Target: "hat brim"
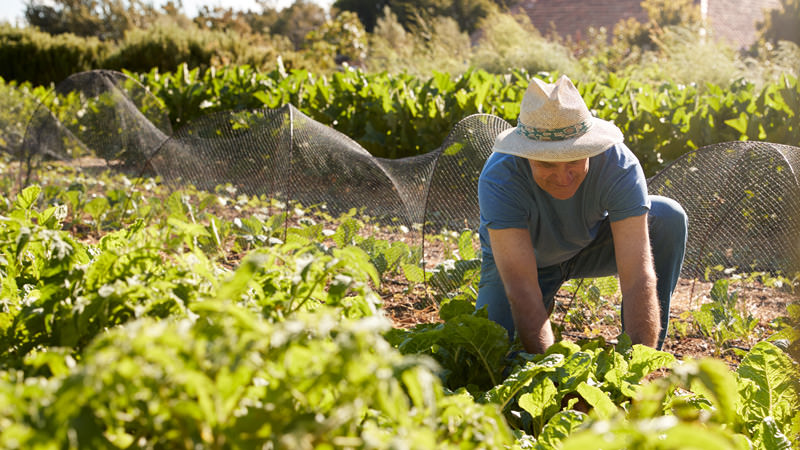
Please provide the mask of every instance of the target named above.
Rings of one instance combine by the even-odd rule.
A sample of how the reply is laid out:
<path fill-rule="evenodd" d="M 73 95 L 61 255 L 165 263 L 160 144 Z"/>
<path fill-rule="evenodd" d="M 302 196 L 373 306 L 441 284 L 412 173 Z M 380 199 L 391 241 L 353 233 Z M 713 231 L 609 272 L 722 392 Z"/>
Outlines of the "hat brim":
<path fill-rule="evenodd" d="M 548 141 L 531 139 L 518 132 L 518 127 L 513 127 L 498 134 L 493 147 L 494 152 L 509 154 L 535 160 L 553 162 L 564 162 L 578 160 L 594 156 L 601 153 L 616 144 L 622 143 L 624 139 L 621 130 L 612 123 L 598 118 L 592 118 L 591 126 L 585 133 L 575 138 L 553 141 Z"/>

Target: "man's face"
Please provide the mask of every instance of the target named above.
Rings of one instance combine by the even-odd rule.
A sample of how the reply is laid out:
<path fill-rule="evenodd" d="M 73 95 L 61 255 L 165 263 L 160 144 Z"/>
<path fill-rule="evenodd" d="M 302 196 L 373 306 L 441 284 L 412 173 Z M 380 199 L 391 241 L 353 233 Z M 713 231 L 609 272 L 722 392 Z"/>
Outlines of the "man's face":
<path fill-rule="evenodd" d="M 571 198 L 575 193 L 587 175 L 589 167 L 589 158 L 566 162 L 550 162 L 530 160 L 531 169 L 533 177 L 538 186 L 556 199 L 563 200 Z"/>

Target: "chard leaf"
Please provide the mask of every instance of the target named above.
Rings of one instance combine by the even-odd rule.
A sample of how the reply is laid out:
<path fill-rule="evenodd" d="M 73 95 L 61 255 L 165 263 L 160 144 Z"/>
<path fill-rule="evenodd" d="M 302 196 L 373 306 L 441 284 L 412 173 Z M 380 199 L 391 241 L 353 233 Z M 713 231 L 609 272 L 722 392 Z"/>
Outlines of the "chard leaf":
<path fill-rule="evenodd" d="M 621 391 L 624 381 L 625 376 L 628 372 L 628 364 L 622 355 L 613 350 L 611 351 L 604 351 L 599 354 L 596 361 L 596 369 L 595 376 L 599 379 L 604 380 L 612 387 Z"/>
<path fill-rule="evenodd" d="M 743 403 L 747 421 L 757 420 L 769 416 L 773 417 L 781 429 L 785 430 L 789 429 L 796 411 L 800 405 L 797 380 L 793 375 L 796 369 L 790 358 L 776 346 L 766 341 L 762 341 L 755 345 L 745 357 L 737 370 L 740 377 L 751 380 L 756 384 L 757 388 L 749 391 L 752 395 Z"/>
<path fill-rule="evenodd" d="M 471 230 L 466 230 L 459 235 L 458 241 L 458 245 L 459 253 L 462 259 L 467 260 L 476 259 L 478 256 L 475 251 L 472 244 L 472 239 L 474 232 Z"/>
<path fill-rule="evenodd" d="M 542 416 L 547 408 L 554 405 L 558 405 L 557 397 L 558 390 L 550 378 L 543 378 L 541 381 L 532 386 L 528 392 L 520 396 L 519 401 L 519 406 L 530 414 L 534 418 Z"/>
<path fill-rule="evenodd" d="M 467 315 L 472 314 L 475 310 L 475 306 L 471 301 L 465 300 L 452 300 L 441 305 L 439 315 L 442 320 L 446 322 L 461 315 Z"/>
<path fill-rule="evenodd" d="M 394 345 L 404 354 L 429 353 L 434 345 L 438 343 L 441 338 L 443 325 L 435 323 L 429 324 L 420 324 L 408 331 L 402 330 L 398 330 L 398 332 L 388 335 L 390 342 Z"/>
<path fill-rule="evenodd" d="M 360 248 L 353 246 L 349 246 L 344 248 L 334 248 L 332 252 L 335 257 L 345 262 L 345 266 L 354 269 L 358 272 L 368 275 L 373 284 L 376 286 L 380 286 L 380 277 L 377 270 L 374 265 L 370 262 L 369 255 Z"/>
<path fill-rule="evenodd" d="M 654 448 L 708 449 L 743 450 L 750 448 L 745 440 L 738 439 L 728 431 L 723 429 L 710 427 L 708 428 L 699 426 L 694 424 L 680 423 L 670 428 L 664 433 L 659 446 Z M 643 434 L 647 434 L 647 429 L 646 427 Z"/>
<path fill-rule="evenodd" d="M 626 379 L 631 382 L 637 382 L 654 371 L 667 366 L 675 362 L 675 357 L 669 353 L 657 350 L 647 346 L 637 344 L 633 346 L 631 359 L 629 365 L 629 377 Z"/>
<path fill-rule="evenodd" d="M 403 242 L 395 241 L 383 253 L 384 258 L 386 259 L 387 269 L 392 269 L 396 267 L 403 257 L 409 254 L 409 250 L 408 245 Z"/>
<path fill-rule="evenodd" d="M 503 411 L 506 407 L 521 390 L 528 386 L 535 376 L 540 373 L 553 370 L 550 368 L 532 363 L 527 363 L 526 365 L 518 368 L 508 377 L 507 377 L 503 383 L 496 386 L 487 392 L 484 397 L 484 402 L 495 403 L 499 405 Z"/>
<path fill-rule="evenodd" d="M 451 344 L 461 346 L 467 351 L 475 356 L 486 371 L 491 379 L 493 385 L 499 384 L 499 371 L 502 367 L 502 361 L 509 350 L 510 344 L 507 331 L 500 325 L 490 320 L 469 315 L 461 315 L 445 323 L 442 338 Z"/>
<path fill-rule="evenodd" d="M 615 347 L 615 351 L 623 355 L 627 358 L 631 358 L 632 347 L 633 345 L 631 340 L 627 333 L 623 333 L 618 336 L 618 341 Z"/>
<path fill-rule="evenodd" d="M 561 354 L 567 357 L 581 350 L 580 346 L 574 343 L 567 341 L 562 340 L 555 343 L 548 348 L 545 355 Z"/>
<path fill-rule="evenodd" d="M 781 430 L 776 422 L 771 416 L 763 417 L 763 420 L 755 430 L 754 435 L 755 441 L 761 443 L 761 448 L 773 450 L 788 450 L 792 448 L 791 442 Z"/>
<path fill-rule="evenodd" d="M 560 392 L 568 392 L 574 390 L 578 384 L 587 380 L 593 368 L 593 356 L 587 352 L 579 351 L 569 356 L 561 367 L 557 369 L 559 388 Z"/>
<path fill-rule="evenodd" d="M 561 448 L 562 441 L 569 436 L 581 426 L 587 418 L 586 414 L 576 411 L 569 410 L 562 411 L 553 416 L 543 429 L 537 442 L 537 448 Z"/>
<path fill-rule="evenodd" d="M 737 389 L 738 385 L 734 375 L 725 364 L 718 360 L 712 359 L 705 359 L 697 362 L 695 373 L 691 376 L 691 390 L 704 395 L 714 403 L 714 410 L 720 417 L 722 423 L 735 424 L 739 422 L 736 412 L 736 407 L 738 395 Z"/>
<path fill-rule="evenodd" d="M 603 419 L 609 419 L 618 411 L 616 406 L 606 393 L 599 388 L 588 384 L 586 382 L 582 382 L 577 386 L 576 390 L 593 408 L 598 418 Z"/>
<path fill-rule="evenodd" d="M 412 283 L 422 283 L 426 282 L 430 278 L 432 274 L 430 272 L 426 272 L 420 267 L 416 265 L 412 264 L 405 263 L 401 265 L 404 274 L 407 280 Z"/>

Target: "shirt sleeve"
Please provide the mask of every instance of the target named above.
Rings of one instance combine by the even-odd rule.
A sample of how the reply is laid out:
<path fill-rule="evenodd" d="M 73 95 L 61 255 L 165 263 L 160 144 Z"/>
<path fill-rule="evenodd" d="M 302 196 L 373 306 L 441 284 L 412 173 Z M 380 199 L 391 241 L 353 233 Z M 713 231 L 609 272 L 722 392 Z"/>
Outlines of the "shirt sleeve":
<path fill-rule="evenodd" d="M 479 179 L 478 188 L 478 196 L 481 218 L 487 228 L 495 229 L 518 228 L 527 228 L 530 218 L 530 210 L 525 207 L 525 202 L 521 200 L 524 192 L 519 191 L 522 189 L 520 175 L 515 169 L 516 165 L 508 161 L 498 164 L 493 164 L 483 171 Z"/>
<path fill-rule="evenodd" d="M 613 222 L 628 218 L 642 215 L 648 212 L 650 208 L 650 202 L 647 187 L 647 182 L 641 166 L 635 156 L 629 150 L 625 149 L 619 153 L 620 157 L 618 166 L 621 171 L 615 182 L 611 184 L 606 196 L 607 207 L 609 220 Z"/>

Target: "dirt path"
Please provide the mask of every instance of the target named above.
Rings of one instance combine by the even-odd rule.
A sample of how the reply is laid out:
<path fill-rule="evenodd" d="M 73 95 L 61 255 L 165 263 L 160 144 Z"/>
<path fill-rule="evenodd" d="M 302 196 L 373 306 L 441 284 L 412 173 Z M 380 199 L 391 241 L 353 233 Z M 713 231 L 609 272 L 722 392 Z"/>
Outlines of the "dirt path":
<path fill-rule="evenodd" d="M 713 283 L 693 280 L 681 279 L 673 296 L 670 314 L 671 318 L 670 331 L 663 349 L 680 358 L 714 356 L 721 358 L 735 368 L 741 358 L 734 349 L 746 350 L 759 341 L 764 339 L 777 331 L 770 325 L 774 319 L 787 316 L 787 304 L 800 302 L 800 297 L 781 289 L 770 288 L 756 282 L 732 281 L 728 292 L 737 291 L 742 314 L 758 318 L 758 324 L 749 339 L 732 341 L 728 348 L 716 354 L 713 342 L 699 331 L 692 321 L 691 312 L 699 310 L 702 304 L 711 302 L 710 293 Z M 574 341 L 599 335 L 609 340 L 614 339 L 620 332 L 618 294 L 590 313 L 581 311 L 588 309 L 564 289 L 555 297 L 558 305 L 551 317 L 552 322 L 563 329 L 563 338 Z M 396 327 L 409 328 L 420 323 L 438 322 L 438 306 L 425 295 L 424 289 L 420 286 L 409 287 L 405 282 L 390 279 L 381 286 L 381 294 L 384 301 L 384 307 Z"/>

